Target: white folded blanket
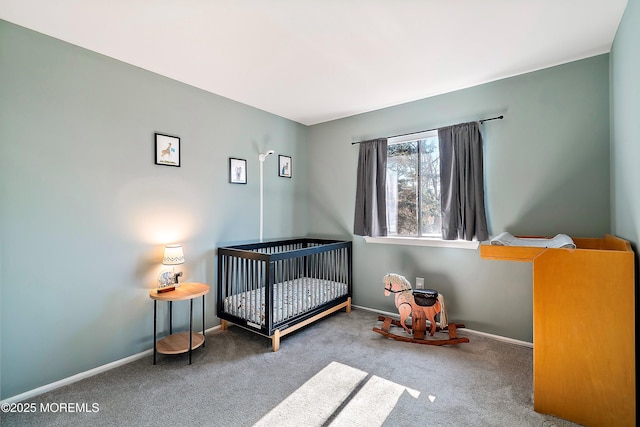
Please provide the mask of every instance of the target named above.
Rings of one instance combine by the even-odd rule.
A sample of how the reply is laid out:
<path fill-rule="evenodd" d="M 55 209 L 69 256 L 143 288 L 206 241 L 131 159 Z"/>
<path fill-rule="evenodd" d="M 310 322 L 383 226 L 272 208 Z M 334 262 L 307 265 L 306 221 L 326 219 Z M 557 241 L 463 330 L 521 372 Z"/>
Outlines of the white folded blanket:
<path fill-rule="evenodd" d="M 507 232 L 503 232 L 491 240 L 491 245 L 504 246 L 528 246 L 550 248 L 577 248 L 571 237 L 565 234 L 558 234 L 552 238 L 518 238 Z"/>

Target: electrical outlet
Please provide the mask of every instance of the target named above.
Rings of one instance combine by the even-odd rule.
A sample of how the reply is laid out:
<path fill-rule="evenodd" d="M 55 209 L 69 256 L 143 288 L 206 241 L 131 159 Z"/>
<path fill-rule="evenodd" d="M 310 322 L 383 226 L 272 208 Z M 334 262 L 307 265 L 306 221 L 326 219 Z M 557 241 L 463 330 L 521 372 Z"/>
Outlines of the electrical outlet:
<path fill-rule="evenodd" d="M 416 279 L 416 289 L 424 289 L 424 278 L 418 277 Z"/>

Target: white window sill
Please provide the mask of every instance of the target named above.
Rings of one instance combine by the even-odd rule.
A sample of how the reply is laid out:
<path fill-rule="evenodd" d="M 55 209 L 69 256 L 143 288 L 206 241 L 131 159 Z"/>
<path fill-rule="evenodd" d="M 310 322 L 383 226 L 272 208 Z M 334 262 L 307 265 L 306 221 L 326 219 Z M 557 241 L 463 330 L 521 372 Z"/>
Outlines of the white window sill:
<path fill-rule="evenodd" d="M 479 246 L 480 242 L 476 241 L 456 240 L 444 240 L 436 238 L 400 237 L 393 236 L 377 237 L 371 237 L 365 236 L 364 238 L 367 243 L 404 245 L 434 247 L 453 248 L 464 249 L 471 249 L 476 250 Z"/>

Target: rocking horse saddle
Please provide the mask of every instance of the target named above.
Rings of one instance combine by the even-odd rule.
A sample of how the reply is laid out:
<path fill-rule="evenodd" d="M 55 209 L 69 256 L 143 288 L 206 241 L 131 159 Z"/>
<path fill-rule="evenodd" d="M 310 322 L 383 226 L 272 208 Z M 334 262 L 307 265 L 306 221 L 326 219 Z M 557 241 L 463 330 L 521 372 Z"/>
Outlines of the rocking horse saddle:
<path fill-rule="evenodd" d="M 415 303 L 419 306 L 429 307 L 435 305 L 438 299 L 438 293 L 436 290 L 428 289 L 413 289 L 413 294 Z"/>

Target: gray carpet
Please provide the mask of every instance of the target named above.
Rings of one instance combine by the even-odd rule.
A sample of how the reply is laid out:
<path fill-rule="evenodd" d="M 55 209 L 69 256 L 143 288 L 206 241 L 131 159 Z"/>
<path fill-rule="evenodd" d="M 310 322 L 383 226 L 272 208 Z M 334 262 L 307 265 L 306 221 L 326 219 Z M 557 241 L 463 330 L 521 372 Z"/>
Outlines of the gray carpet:
<path fill-rule="evenodd" d="M 299 425 L 472 426 L 575 426 L 569 422 L 534 412 L 532 401 L 532 349 L 498 341 L 461 330 L 459 335 L 469 337 L 470 343 L 449 347 L 438 347 L 393 341 L 371 331 L 373 326 L 381 326 L 376 314 L 354 309 L 350 315 L 340 312 L 283 338 L 279 352 L 272 353 L 270 340 L 237 327 L 208 333 L 206 347 L 193 352 L 193 365 L 187 365 L 187 355 L 171 356 L 158 355 L 158 365 L 152 366 L 151 356 L 30 399 L 27 403 L 50 405 L 48 413 L 1 414 L 1 426 L 208 426 Z M 66 402 L 80 405 L 81 412 L 51 411 Z"/>

